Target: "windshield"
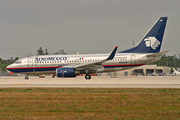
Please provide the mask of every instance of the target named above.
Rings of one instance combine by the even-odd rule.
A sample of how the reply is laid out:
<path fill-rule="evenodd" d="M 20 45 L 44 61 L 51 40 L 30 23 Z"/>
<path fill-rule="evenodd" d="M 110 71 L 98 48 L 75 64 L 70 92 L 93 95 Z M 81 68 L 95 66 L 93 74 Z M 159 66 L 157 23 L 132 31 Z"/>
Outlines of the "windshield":
<path fill-rule="evenodd" d="M 21 62 L 22 61 L 19 60 L 15 61 L 15 64 L 20 64 Z"/>

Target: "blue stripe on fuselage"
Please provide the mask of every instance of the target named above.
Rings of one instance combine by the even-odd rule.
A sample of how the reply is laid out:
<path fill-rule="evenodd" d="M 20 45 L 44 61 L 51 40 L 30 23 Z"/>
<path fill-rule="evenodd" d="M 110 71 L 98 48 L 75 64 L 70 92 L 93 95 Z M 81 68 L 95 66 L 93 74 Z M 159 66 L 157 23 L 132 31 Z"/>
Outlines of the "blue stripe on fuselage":
<path fill-rule="evenodd" d="M 37 67 L 39 68 L 35 67 L 31 67 L 27 68 L 29 67 L 23 68 L 15 68 L 7 69 L 10 71 L 15 73 L 28 72 L 36 72 L 49 71 L 55 71 L 57 67 L 58 69 L 59 67 L 60 66 L 56 67 L 46 67 L 48 68 L 44 67 Z"/>
<path fill-rule="evenodd" d="M 24 72 L 22 73 L 27 72 L 35 72 L 50 71 L 54 71 L 58 68 L 60 68 L 60 66 L 55 66 L 57 67 L 31 67 L 17 68 L 10 68 L 6 70 L 8 70 L 15 73 L 21 73 Z M 101 65 L 105 68 L 110 68 L 125 67 L 132 67 L 144 65 L 145 64 L 126 64 L 122 65 L 123 64 L 119 65 Z"/>

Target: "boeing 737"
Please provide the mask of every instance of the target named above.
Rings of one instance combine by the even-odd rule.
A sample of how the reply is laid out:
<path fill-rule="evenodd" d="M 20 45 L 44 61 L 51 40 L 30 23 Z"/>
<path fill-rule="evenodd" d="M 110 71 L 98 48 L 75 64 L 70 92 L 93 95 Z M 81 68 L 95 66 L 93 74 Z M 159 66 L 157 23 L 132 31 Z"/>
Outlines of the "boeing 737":
<path fill-rule="evenodd" d="M 97 73 L 108 72 L 112 72 L 124 70 L 143 65 L 148 64 L 155 61 L 160 60 L 163 55 L 169 51 L 160 52 L 160 50 L 162 43 L 165 28 L 167 20 L 167 17 L 160 17 L 157 21 L 149 31 L 143 38 L 138 45 L 132 48 L 116 53 L 118 47 L 116 46 L 113 51 L 109 54 L 86 54 L 64 55 L 47 55 L 28 57 L 17 60 L 16 62 L 8 66 L 7 67 L 6 69 L 12 72 L 17 73 L 22 73 L 26 75 L 25 79 L 28 79 L 28 75 L 31 74 L 56 74 L 57 77 L 75 77 L 79 74 L 86 74 L 84 79 L 91 79 L 91 78 L 90 74 Z"/>

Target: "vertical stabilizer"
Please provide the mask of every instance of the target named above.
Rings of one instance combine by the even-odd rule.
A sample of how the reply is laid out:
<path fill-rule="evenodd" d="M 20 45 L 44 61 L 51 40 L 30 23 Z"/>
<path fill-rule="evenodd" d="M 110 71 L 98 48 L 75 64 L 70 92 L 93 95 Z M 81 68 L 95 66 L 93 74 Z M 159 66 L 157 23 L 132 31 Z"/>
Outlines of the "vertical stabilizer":
<path fill-rule="evenodd" d="M 167 19 L 167 17 L 160 17 L 158 20 L 150 30 L 141 41 L 138 45 L 133 48 L 128 49 L 120 52 L 121 53 L 155 53 L 160 52 L 160 50 L 162 43 L 164 33 L 166 25 Z"/>

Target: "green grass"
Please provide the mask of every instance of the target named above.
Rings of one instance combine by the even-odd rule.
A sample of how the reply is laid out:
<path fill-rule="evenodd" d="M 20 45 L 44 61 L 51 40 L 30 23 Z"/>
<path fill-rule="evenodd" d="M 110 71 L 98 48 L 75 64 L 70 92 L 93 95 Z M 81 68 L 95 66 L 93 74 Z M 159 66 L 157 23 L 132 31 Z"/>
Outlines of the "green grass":
<path fill-rule="evenodd" d="M 114 120 L 123 119 L 180 119 L 180 89 L 167 89 L 163 88 L 159 89 L 154 89 L 146 88 L 148 89 L 138 88 L 134 88 L 130 89 L 126 88 L 0 88 L 0 119 L 34 119 L 90 119 L 91 120 L 98 119 Z"/>

